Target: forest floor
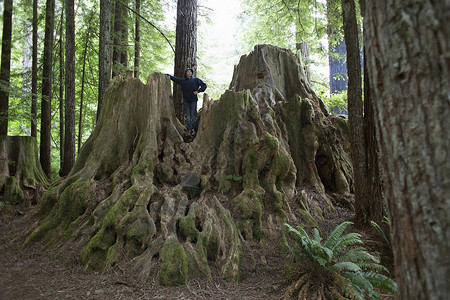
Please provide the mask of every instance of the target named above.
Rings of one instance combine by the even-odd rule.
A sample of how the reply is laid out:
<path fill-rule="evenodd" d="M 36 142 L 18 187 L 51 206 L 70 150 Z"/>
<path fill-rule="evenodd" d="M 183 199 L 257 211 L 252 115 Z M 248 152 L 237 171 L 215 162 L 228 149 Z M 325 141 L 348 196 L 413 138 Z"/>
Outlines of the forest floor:
<path fill-rule="evenodd" d="M 21 245 L 29 234 L 35 220 L 33 216 L 35 207 L 20 211 L 16 210 L 14 215 L 0 221 L 0 300 L 19 299 L 173 299 L 181 300 L 186 299 L 276 299 L 280 297 L 286 287 L 286 281 L 281 261 L 270 263 L 247 277 L 240 283 L 232 283 L 224 281 L 213 271 L 211 281 L 199 280 L 191 280 L 187 286 L 168 287 L 162 286 L 154 282 L 142 284 L 131 274 L 118 270 L 114 270 L 104 273 L 93 272 L 85 270 L 81 264 L 68 264 L 64 262 L 62 257 L 56 258 L 55 252 L 51 250 L 42 251 L 42 245 L 37 245 L 27 249 L 22 249 Z"/>
<path fill-rule="evenodd" d="M 228 283 L 219 277 L 212 266 L 212 277 L 211 281 L 199 280 L 191 280 L 187 286 L 168 287 L 162 286 L 154 282 L 143 284 L 133 275 L 117 269 L 102 273 L 86 271 L 80 263 L 68 263 L 53 250 L 42 251 L 42 245 L 36 245 L 27 249 L 22 249 L 21 245 L 30 233 L 35 221 L 34 214 L 36 207 L 32 207 L 22 211 L 16 209 L 8 216 L 2 215 L 0 222 L 0 300 L 19 299 L 175 299 L 179 300 L 188 299 L 279 299 L 288 287 L 284 266 L 287 258 L 280 252 L 280 245 L 265 245 L 273 249 L 266 262 L 257 266 L 244 266 L 245 279 L 240 283 Z M 333 227 L 349 217 L 348 213 L 332 221 L 327 225 Z"/>

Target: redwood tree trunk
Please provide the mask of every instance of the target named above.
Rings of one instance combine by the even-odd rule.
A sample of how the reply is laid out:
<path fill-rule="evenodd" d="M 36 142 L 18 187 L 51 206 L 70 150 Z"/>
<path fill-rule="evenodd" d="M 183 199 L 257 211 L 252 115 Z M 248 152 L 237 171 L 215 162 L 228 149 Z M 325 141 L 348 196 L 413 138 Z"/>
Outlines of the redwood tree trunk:
<path fill-rule="evenodd" d="M 114 16 L 113 39 L 114 40 L 113 45 L 112 71 L 112 78 L 119 74 L 125 75 L 125 69 L 127 66 L 127 53 L 126 49 L 128 30 L 127 22 L 126 18 L 127 12 L 125 7 L 121 4 L 120 0 L 116 0 Z"/>
<path fill-rule="evenodd" d="M 32 39 L 33 43 L 32 50 L 32 93 L 31 116 L 31 136 L 37 138 L 37 91 L 38 69 L 37 63 L 38 45 L 38 0 L 33 0 L 33 12 L 32 35 Z"/>
<path fill-rule="evenodd" d="M 64 151 L 64 159 L 62 173 L 63 176 L 68 174 L 74 165 L 75 157 L 75 31 L 74 8 L 74 0 L 66 0 L 66 64 L 65 79 L 66 77 L 65 86 L 65 128 Z"/>
<path fill-rule="evenodd" d="M 140 0 L 136 0 L 136 9 L 137 15 L 136 13 L 135 34 L 135 49 L 134 70 L 134 76 L 135 78 L 139 78 L 140 55 L 140 16 L 139 18 L 140 10 Z"/>
<path fill-rule="evenodd" d="M 356 214 L 356 224 L 360 227 L 364 227 L 369 225 L 370 221 L 374 221 L 384 228 L 383 224 L 384 212 L 384 203 L 382 189 L 381 171 L 379 166 L 378 143 L 376 136 L 374 111 L 372 105 L 373 100 L 369 82 L 369 74 L 367 68 L 366 58 L 364 61 L 364 135 L 365 160 L 364 189 L 364 197 L 359 199 L 355 206 Z"/>
<path fill-rule="evenodd" d="M 358 33 L 356 18 L 355 4 L 354 0 L 342 0 L 342 4 L 344 31 L 344 37 L 346 46 L 347 54 L 348 88 L 348 115 L 351 138 L 351 153 L 353 165 L 353 189 L 355 197 L 355 204 L 356 214 L 360 213 L 357 204 L 365 198 L 364 190 L 365 158 L 363 123 L 362 81 Z"/>
<path fill-rule="evenodd" d="M 52 88 L 52 76 L 53 68 L 52 64 L 53 50 L 54 11 L 55 4 L 54 0 L 47 0 L 46 7 L 46 18 L 45 33 L 44 46 L 43 69 L 42 95 L 41 106 L 41 122 L 40 145 L 40 161 L 44 172 L 49 178 L 51 171 L 51 155 L 50 151 L 51 143 L 51 110 Z"/>
<path fill-rule="evenodd" d="M 99 49 L 99 92 L 98 96 L 97 117 L 99 116 L 103 101 L 104 94 L 109 84 L 111 76 L 111 56 L 110 52 L 111 18 L 111 0 L 100 0 L 100 26 Z"/>
<path fill-rule="evenodd" d="M 187 68 L 192 68 L 196 74 L 197 60 L 197 0 L 178 0 L 177 5 L 177 14 L 176 37 L 175 54 L 174 75 L 177 77 L 184 78 L 184 70 Z M 184 120 L 183 101 L 181 89 L 179 85 L 175 84 L 173 86 L 173 97 L 176 115 L 178 119 L 182 121 Z"/>
<path fill-rule="evenodd" d="M 368 62 L 370 74 L 370 85 L 374 94 L 373 105 L 376 117 L 376 127 L 380 145 L 380 153 L 385 185 L 385 190 L 392 227 L 392 237 L 396 271 L 400 299 L 447 299 L 450 292 L 448 277 L 450 270 L 450 233 L 449 222 L 450 200 L 450 163 L 448 155 L 450 148 L 448 134 L 450 130 L 450 105 L 449 54 L 450 29 L 448 25 L 450 6 L 448 1 L 425 2 L 408 0 L 400 1 L 386 0 L 388 1 L 366 1 L 364 22 Z"/>
<path fill-rule="evenodd" d="M 60 28 L 60 45 L 59 52 L 60 56 L 59 63 L 60 68 L 59 77 L 59 121 L 60 129 L 59 127 L 60 135 L 60 170 L 64 169 L 63 168 L 64 158 L 64 136 L 65 132 L 64 117 L 64 91 L 65 87 L 64 82 L 64 48 L 63 44 L 64 12 L 64 3 L 61 9 Z"/>
<path fill-rule="evenodd" d="M 0 84 L 5 86 L 3 87 L 0 86 L 0 135 L 8 135 L 8 120 L 9 98 L 10 73 L 11 57 L 11 46 L 12 24 L 13 0 L 4 0 L 3 21 L 2 51 L 1 58 Z"/>

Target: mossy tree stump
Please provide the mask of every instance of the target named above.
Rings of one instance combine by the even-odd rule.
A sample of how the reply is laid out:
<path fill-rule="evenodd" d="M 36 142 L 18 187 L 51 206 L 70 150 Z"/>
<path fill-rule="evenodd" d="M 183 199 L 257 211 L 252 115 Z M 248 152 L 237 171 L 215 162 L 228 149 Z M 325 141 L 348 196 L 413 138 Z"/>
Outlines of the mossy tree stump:
<path fill-rule="evenodd" d="M 2 201 L 6 204 L 15 205 L 23 204 L 24 205 L 36 204 L 44 190 L 49 184 L 49 180 L 44 173 L 41 166 L 38 158 L 37 143 L 35 138 L 27 136 L 0 136 L 0 193 Z"/>
<path fill-rule="evenodd" d="M 185 284 L 190 277 L 211 278 L 211 267 L 216 268 L 223 278 L 233 281 L 241 281 L 243 274 L 242 266 L 245 256 L 243 245 L 249 241 L 264 243 L 268 240 L 281 238 L 280 228 L 284 222 L 295 220 L 297 214 L 292 207 L 301 200 L 294 191 L 301 185 L 308 185 L 324 196 L 327 189 L 341 193 L 349 192 L 351 178 L 348 159 L 322 103 L 303 81 L 302 67 L 292 52 L 265 45 L 255 47 L 255 51 L 243 58 L 235 70 L 231 86 L 218 101 L 212 101 L 205 95 L 199 131 L 193 143 L 185 143 L 182 136 L 183 127 L 175 117 L 169 79 L 161 74 L 151 74 L 146 84 L 131 78 L 116 78 L 106 92 L 102 109 L 96 128 L 83 147 L 72 171 L 62 183 L 46 192 L 40 204 L 40 211 L 46 217 L 28 239 L 26 245 L 43 239 L 49 246 L 58 243 L 79 251 L 82 263 L 89 269 L 106 270 L 116 265 L 134 271 L 142 281 L 157 279 L 160 283 L 168 285 Z M 189 178 L 196 181 L 191 184 Z"/>

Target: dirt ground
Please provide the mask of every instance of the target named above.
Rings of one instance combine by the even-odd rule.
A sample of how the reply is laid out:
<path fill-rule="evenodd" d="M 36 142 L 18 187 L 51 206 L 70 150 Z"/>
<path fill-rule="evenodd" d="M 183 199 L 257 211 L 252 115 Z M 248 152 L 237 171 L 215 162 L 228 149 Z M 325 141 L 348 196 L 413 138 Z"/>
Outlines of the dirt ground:
<path fill-rule="evenodd" d="M 25 250 L 21 249 L 21 245 L 32 227 L 34 221 L 32 216 L 34 208 L 21 211 L 15 211 L 14 215 L 0 221 L 0 300 L 19 299 L 175 299 L 179 300 L 190 299 L 278 299 L 283 293 L 286 288 L 286 284 L 282 262 L 272 262 L 268 259 L 267 264 L 246 272 L 246 278 L 239 284 L 225 281 L 213 273 L 211 281 L 191 280 L 187 286 L 169 287 L 160 286 L 155 282 L 143 284 L 132 275 L 119 270 L 114 270 L 107 273 L 99 273 L 85 270 L 80 264 L 65 265 L 62 258 L 57 259 L 55 254 L 52 250 L 42 251 L 42 244 Z"/>
<path fill-rule="evenodd" d="M 219 300 L 232 299 L 244 300 L 251 299 L 280 299 L 288 287 L 288 283 L 285 272 L 285 262 L 290 259 L 282 252 L 279 244 L 267 243 L 263 245 L 258 243 L 244 245 L 244 263 L 243 267 L 244 279 L 241 283 L 231 283 L 223 280 L 211 264 L 212 276 L 211 281 L 201 280 L 191 280 L 187 286 L 168 287 L 162 286 L 155 282 L 142 283 L 132 274 L 127 273 L 119 268 L 114 269 L 105 273 L 94 272 L 85 270 L 81 264 L 67 259 L 70 254 L 57 254 L 57 250 L 53 249 L 43 251 L 43 246 L 38 244 L 28 249 L 21 249 L 23 242 L 35 226 L 34 213 L 36 206 L 25 209 L 11 208 L 6 214 L 3 206 L 0 222 L 0 300 L 21 299 L 175 299 L 179 300 L 190 299 L 215 299 Z M 348 209 L 339 208 L 333 219 L 324 221 L 319 225 L 322 230 L 329 231 L 343 221 L 352 219 L 353 215 Z M 363 233 L 364 244 L 372 251 L 379 250 L 380 244 Z M 390 295 L 383 294 L 382 300 L 392 299 Z M 267 253 L 267 257 L 258 257 L 261 252 Z M 392 266 L 392 261 L 387 264 Z"/>

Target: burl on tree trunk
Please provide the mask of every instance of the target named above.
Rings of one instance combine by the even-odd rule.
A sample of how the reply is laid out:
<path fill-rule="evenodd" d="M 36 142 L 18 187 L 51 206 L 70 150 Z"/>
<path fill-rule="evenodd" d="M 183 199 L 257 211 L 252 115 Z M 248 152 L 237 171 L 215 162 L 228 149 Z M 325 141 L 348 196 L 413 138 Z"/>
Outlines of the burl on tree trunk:
<path fill-rule="evenodd" d="M 10 205 L 30 205 L 32 201 L 37 201 L 42 193 L 44 188 L 48 186 L 49 181 L 43 171 L 38 158 L 38 153 L 36 139 L 28 136 L 0 136 L 0 201 Z"/>
<path fill-rule="evenodd" d="M 48 216 L 27 240 L 27 245 L 44 238 L 51 243 L 60 242 L 73 249 L 78 249 L 82 262 L 87 268 L 104 270 L 116 265 L 132 270 L 144 281 L 157 277 L 160 283 L 170 285 L 186 283 L 190 277 L 210 278 L 212 265 L 227 280 L 238 281 L 243 277 L 242 263 L 247 257 L 242 248 L 250 242 L 261 243 L 282 239 L 281 227 L 284 222 L 313 222 L 334 210 L 326 192 L 341 194 L 350 192 L 351 180 L 351 164 L 339 138 L 348 130 L 344 121 L 329 116 L 323 105 L 306 83 L 302 68 L 293 52 L 267 45 L 255 47 L 253 52 L 243 57 L 235 70 L 231 86 L 218 101 L 212 101 L 205 94 L 198 135 L 192 143 L 185 143 L 182 137 L 183 127 L 176 118 L 170 92 L 170 80 L 161 74 L 150 74 L 146 85 L 136 79 L 115 79 L 107 90 L 104 103 L 96 128 L 81 150 L 73 170 L 61 184 L 49 190 L 42 199 L 39 210 Z M 316 201 L 319 194 L 326 205 L 320 209 Z"/>

